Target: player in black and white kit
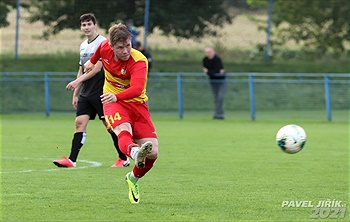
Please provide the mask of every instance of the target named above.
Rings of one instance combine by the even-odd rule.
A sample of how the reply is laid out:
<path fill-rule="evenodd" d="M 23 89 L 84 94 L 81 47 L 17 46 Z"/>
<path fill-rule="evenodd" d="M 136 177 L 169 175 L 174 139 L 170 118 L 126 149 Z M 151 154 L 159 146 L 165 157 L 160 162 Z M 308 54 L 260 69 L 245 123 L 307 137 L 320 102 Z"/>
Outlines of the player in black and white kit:
<path fill-rule="evenodd" d="M 86 130 L 89 120 L 94 120 L 97 114 L 105 126 L 112 137 L 115 147 L 119 155 L 118 160 L 111 167 L 124 167 L 129 166 L 130 162 L 126 155 L 119 150 L 117 137 L 105 120 L 100 96 L 103 94 L 104 74 L 101 62 L 98 62 L 96 68 L 89 72 L 89 78 L 84 80 L 82 84 L 77 81 L 73 81 L 67 85 L 74 86 L 74 90 L 72 102 L 73 107 L 77 110 L 75 122 L 76 127 L 72 142 L 71 150 L 69 158 L 65 157 L 61 160 L 54 160 L 53 163 L 59 167 L 75 167 L 77 158 L 80 150 L 84 143 L 87 135 Z M 91 13 L 81 15 L 80 20 L 80 25 L 81 31 L 85 34 L 87 38 L 80 46 L 80 55 L 79 70 L 77 75 L 77 79 L 85 74 L 83 73 L 84 65 L 94 53 L 100 43 L 106 39 L 106 38 L 97 33 L 97 22 L 95 16 Z"/>

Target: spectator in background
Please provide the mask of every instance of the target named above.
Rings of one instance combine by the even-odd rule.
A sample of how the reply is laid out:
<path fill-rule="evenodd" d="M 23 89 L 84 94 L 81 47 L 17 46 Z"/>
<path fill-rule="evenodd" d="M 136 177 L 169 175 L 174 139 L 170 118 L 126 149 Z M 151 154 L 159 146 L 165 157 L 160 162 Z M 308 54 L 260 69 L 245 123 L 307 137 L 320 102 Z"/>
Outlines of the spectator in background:
<path fill-rule="evenodd" d="M 132 40 L 131 38 L 132 47 L 135 44 L 138 33 L 135 26 L 134 27 L 133 19 L 128 19 L 126 22 L 126 24 L 127 28 L 132 35 Z"/>
<path fill-rule="evenodd" d="M 152 67 L 152 59 L 151 55 L 147 50 L 142 47 L 141 42 L 138 41 L 137 40 L 133 46 L 133 48 L 137 49 L 138 50 L 147 58 L 148 62 L 148 71 L 149 73 Z"/>
<path fill-rule="evenodd" d="M 203 59 L 203 71 L 208 75 L 213 94 L 214 95 L 215 111 L 213 118 L 214 119 L 224 119 L 224 111 L 223 107 L 224 103 L 224 97 L 226 90 L 226 77 L 224 68 L 220 57 L 216 54 L 214 49 L 210 47 L 209 47 L 205 49 L 205 56 Z"/>

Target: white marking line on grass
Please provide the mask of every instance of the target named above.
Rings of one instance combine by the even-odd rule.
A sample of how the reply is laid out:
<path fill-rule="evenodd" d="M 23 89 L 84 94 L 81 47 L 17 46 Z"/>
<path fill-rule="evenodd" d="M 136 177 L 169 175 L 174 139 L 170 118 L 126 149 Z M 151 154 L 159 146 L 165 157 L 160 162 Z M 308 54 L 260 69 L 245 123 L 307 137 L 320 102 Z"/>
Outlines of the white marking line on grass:
<path fill-rule="evenodd" d="M 57 171 L 65 169 L 68 169 L 66 168 L 59 168 L 55 166 L 54 165 L 52 166 L 57 168 L 50 169 L 36 170 L 27 169 L 27 170 L 9 171 L 0 171 L 0 174 L 11 173 L 26 173 L 42 171 L 46 172 Z M 73 168 L 67 168 L 70 169 L 74 170 L 79 169 L 84 169 L 94 167 L 99 167 L 103 164 L 102 163 L 94 161 L 84 160 L 80 160 L 76 162 L 82 162 L 90 164 L 91 165 L 86 166 L 82 166 Z M 9 157 L 3 156 L 0 158 L 5 159 L 12 159 L 31 160 L 47 160 L 49 159 L 43 158 L 35 158 L 17 157 Z M 51 161 L 53 160 L 51 159 L 50 159 Z"/>

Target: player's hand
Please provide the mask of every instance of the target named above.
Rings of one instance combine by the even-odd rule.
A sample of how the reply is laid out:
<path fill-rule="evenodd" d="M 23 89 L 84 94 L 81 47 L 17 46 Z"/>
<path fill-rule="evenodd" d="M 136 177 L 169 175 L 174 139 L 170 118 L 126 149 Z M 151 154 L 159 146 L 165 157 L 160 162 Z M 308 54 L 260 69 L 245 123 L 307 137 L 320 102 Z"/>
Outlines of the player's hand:
<path fill-rule="evenodd" d="M 117 102 L 117 96 L 116 98 L 115 94 L 109 92 L 109 93 L 104 94 L 100 96 L 101 98 L 102 105 L 103 104 L 109 104 L 113 102 Z"/>
<path fill-rule="evenodd" d="M 71 82 L 67 84 L 66 89 L 69 90 L 73 90 L 78 87 L 81 83 L 79 81 L 75 80 L 71 81 Z"/>
<path fill-rule="evenodd" d="M 73 96 L 72 103 L 74 109 L 77 109 L 78 103 L 78 97 L 77 96 Z"/>

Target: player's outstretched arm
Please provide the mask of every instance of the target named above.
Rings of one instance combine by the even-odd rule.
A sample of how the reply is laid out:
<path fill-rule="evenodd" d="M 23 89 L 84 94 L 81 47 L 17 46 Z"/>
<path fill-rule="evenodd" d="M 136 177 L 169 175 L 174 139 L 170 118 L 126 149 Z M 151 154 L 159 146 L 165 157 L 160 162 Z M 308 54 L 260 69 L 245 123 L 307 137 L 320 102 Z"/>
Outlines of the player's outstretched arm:
<path fill-rule="evenodd" d="M 84 71 L 83 69 L 84 73 L 87 73 L 94 69 L 95 64 L 93 64 L 89 59 L 84 65 Z"/>
<path fill-rule="evenodd" d="M 67 84 L 66 89 L 69 90 L 73 90 L 75 89 L 85 81 L 91 78 L 97 74 L 102 68 L 102 62 L 100 61 L 98 61 L 91 71 L 82 75 L 81 75 L 75 80 L 74 80 Z"/>

